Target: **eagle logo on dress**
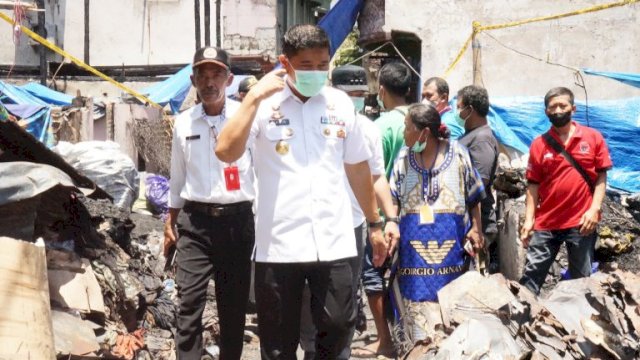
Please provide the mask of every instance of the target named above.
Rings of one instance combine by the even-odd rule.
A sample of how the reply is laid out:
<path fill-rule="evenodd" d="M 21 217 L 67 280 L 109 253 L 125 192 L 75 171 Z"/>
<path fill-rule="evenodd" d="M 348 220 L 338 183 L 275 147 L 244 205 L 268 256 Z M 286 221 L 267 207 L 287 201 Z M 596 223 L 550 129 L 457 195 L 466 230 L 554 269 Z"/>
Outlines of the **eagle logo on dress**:
<path fill-rule="evenodd" d="M 437 240 L 427 241 L 426 247 L 422 241 L 416 240 L 414 241 L 410 241 L 410 243 L 419 255 L 425 260 L 427 264 L 434 265 L 441 264 L 446 257 L 454 246 L 456 241 L 454 240 L 446 240 L 439 246 Z"/>

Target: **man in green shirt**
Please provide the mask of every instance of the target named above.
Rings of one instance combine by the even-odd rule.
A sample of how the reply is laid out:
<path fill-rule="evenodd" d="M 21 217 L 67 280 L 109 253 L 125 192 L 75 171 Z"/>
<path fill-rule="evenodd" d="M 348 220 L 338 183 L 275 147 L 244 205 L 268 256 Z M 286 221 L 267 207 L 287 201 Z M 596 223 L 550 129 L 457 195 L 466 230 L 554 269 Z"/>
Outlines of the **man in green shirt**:
<path fill-rule="evenodd" d="M 386 64 L 380 69 L 378 77 L 379 86 L 378 101 L 385 112 L 374 122 L 380 130 L 383 149 L 384 163 L 387 180 L 390 176 L 394 162 L 400 150 L 404 145 L 404 121 L 408 106 L 405 98 L 409 90 L 411 79 L 411 70 L 402 63 L 395 62 Z M 393 357 L 394 353 L 393 343 L 387 322 L 384 316 L 384 274 L 387 267 L 373 267 L 371 246 L 368 242 L 365 247 L 365 258 L 363 263 L 362 278 L 363 286 L 375 324 L 378 337 L 376 341 L 362 348 L 356 348 L 352 350 L 352 357 L 374 357 L 381 355 L 388 357 Z"/>
<path fill-rule="evenodd" d="M 403 135 L 404 125 L 404 119 L 407 112 L 408 105 L 406 101 L 406 96 L 409 91 L 411 80 L 411 71 L 407 66 L 399 62 L 387 63 L 380 69 L 378 77 L 379 86 L 378 101 L 385 112 L 374 122 L 380 130 L 382 138 L 385 168 L 387 178 L 390 177 L 394 162 L 400 150 L 404 145 L 404 139 Z"/>

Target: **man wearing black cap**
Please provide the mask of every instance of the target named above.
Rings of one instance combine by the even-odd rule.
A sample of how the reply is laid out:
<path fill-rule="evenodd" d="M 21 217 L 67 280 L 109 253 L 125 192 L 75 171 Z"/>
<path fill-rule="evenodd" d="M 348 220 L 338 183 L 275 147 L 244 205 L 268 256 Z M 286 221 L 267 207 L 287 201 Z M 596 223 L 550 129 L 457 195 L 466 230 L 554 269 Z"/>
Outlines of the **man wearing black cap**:
<path fill-rule="evenodd" d="M 257 83 L 257 80 L 255 76 L 248 76 L 245 78 L 239 83 L 238 88 L 238 96 L 237 96 L 239 101 L 242 101 L 251 88 L 251 87 Z"/>
<path fill-rule="evenodd" d="M 251 268 L 251 255 L 254 244 L 254 221 L 252 205 L 255 195 L 252 161 L 248 150 L 233 163 L 226 163 L 219 160 L 213 152 L 217 142 L 217 136 L 228 119 L 239 108 L 239 103 L 226 98 L 225 89 L 233 81 L 227 53 L 220 48 L 206 47 L 195 52 L 191 80 L 202 102 L 181 114 L 175 119 L 172 143 L 169 214 L 164 230 L 165 238 L 164 249 L 166 255 L 172 246 L 177 245 L 177 272 L 176 279 L 180 304 L 177 320 L 176 348 L 178 360 L 200 359 L 202 355 L 202 315 L 205 307 L 207 287 L 210 279 L 214 280 L 220 331 L 220 359 L 240 359 L 243 345 L 246 305 L 248 300 Z"/>

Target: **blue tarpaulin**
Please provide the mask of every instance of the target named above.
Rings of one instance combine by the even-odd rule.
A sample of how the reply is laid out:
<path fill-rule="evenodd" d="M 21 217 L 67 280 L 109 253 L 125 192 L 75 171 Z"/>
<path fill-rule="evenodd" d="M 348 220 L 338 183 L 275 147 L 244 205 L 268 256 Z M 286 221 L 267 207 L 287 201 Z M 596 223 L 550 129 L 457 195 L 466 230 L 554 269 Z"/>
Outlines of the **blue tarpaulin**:
<path fill-rule="evenodd" d="M 190 89 L 191 85 L 190 75 L 192 74 L 191 64 L 189 64 L 175 74 L 163 81 L 149 87 L 142 91 L 142 94 L 148 95 L 149 99 L 162 106 L 169 104 L 173 114 L 178 114 L 181 107 Z"/>
<path fill-rule="evenodd" d="M 0 81 L 0 102 L 14 115 L 18 116 L 25 125 L 25 129 L 36 138 L 49 147 L 53 146 L 54 142 L 54 137 L 50 127 L 51 117 L 51 110 L 48 104 L 40 99 L 34 96 L 27 91 L 19 87 Z"/>
<path fill-rule="evenodd" d="M 318 22 L 318 26 L 324 29 L 330 40 L 330 55 L 333 56 L 336 51 L 348 35 L 353 29 L 358 15 L 364 4 L 364 0 L 339 0 L 322 19 Z"/>
<path fill-rule="evenodd" d="M 47 106 L 48 104 L 39 98 L 34 96 L 27 91 L 21 88 L 7 83 L 0 80 L 0 99 L 3 103 L 8 104 L 31 105 Z"/>
<path fill-rule="evenodd" d="M 628 73 L 611 72 L 597 71 L 586 68 L 581 69 L 585 74 L 606 77 L 613 79 L 634 87 L 640 88 L 640 74 Z"/>
<path fill-rule="evenodd" d="M 629 98 L 629 99 L 590 101 L 588 105 L 588 122 L 586 118 L 586 110 L 584 102 L 576 102 L 577 109 L 574 119 L 582 125 L 589 125 L 603 134 L 609 148 L 614 167 L 608 174 L 608 181 L 611 186 L 631 192 L 640 192 L 640 128 L 640 98 Z M 528 146 L 535 137 L 547 131 L 550 127 L 550 123 L 544 112 L 544 100 L 540 97 L 498 97 L 491 99 L 492 109 L 491 113 L 503 120 L 504 124 L 513 132 L 520 141 Z M 500 129 L 493 128 L 500 141 L 506 144 L 500 137 Z"/>
<path fill-rule="evenodd" d="M 32 82 L 19 87 L 23 90 L 38 98 L 47 104 L 64 106 L 65 105 L 71 105 L 73 98 L 73 96 L 60 92 L 51 89 L 47 87 L 37 83 Z"/>

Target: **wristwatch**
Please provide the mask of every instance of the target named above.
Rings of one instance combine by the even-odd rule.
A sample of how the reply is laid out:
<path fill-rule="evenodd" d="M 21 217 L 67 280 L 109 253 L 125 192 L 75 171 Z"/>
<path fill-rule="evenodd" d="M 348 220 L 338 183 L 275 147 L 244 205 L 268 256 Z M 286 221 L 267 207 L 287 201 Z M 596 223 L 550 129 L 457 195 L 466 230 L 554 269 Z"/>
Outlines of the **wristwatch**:
<path fill-rule="evenodd" d="M 382 228 L 384 224 L 384 222 L 383 220 L 379 218 L 378 221 L 373 222 L 369 222 L 368 224 L 369 228 Z"/>
<path fill-rule="evenodd" d="M 386 220 L 386 222 L 395 222 L 393 223 L 399 224 L 399 217 L 387 217 Z"/>

